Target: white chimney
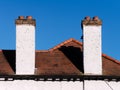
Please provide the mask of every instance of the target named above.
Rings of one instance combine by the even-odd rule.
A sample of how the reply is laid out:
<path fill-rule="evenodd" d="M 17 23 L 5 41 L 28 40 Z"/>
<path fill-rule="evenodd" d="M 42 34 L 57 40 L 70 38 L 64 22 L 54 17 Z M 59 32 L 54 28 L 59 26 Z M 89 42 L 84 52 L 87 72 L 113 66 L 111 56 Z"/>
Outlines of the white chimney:
<path fill-rule="evenodd" d="M 86 18 L 82 21 L 83 35 L 83 51 L 84 67 L 84 74 L 89 74 L 87 75 L 91 74 L 96 75 L 101 75 L 102 73 L 102 59 L 101 55 L 102 57 L 101 44 L 101 29 L 102 21 L 96 16 L 97 17 L 93 17 L 93 19 L 90 19 L 90 17 L 84 17 Z"/>
<path fill-rule="evenodd" d="M 19 18 L 17 19 L 15 23 L 16 23 L 16 74 L 25 74 L 23 75 L 29 74 L 27 75 L 32 74 L 34 74 L 35 66 L 35 28 L 36 22 L 34 18 L 33 20 L 31 16 L 27 16 L 24 20 L 24 17 L 23 16 L 19 16 Z"/>

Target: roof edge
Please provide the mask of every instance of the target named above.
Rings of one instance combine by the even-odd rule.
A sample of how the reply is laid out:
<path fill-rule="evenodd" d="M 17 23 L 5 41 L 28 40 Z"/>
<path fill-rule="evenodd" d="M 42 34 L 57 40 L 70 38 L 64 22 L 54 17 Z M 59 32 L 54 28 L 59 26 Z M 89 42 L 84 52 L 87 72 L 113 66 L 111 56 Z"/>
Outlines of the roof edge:
<path fill-rule="evenodd" d="M 102 56 L 116 63 L 120 65 L 120 61 L 117 60 L 105 54 L 102 54 Z"/>
<path fill-rule="evenodd" d="M 72 41 L 73 41 L 78 44 L 82 46 L 83 44 L 82 43 L 78 41 L 73 38 L 71 38 L 61 43 L 50 49 L 49 50 L 49 51 L 53 51 L 68 43 Z"/>
<path fill-rule="evenodd" d="M 120 76 L 114 76 L 108 75 L 110 76 L 102 75 L 0 75 L 0 79 L 1 78 L 3 79 L 1 80 L 0 81 L 7 81 L 22 80 L 28 80 L 43 81 L 76 81 L 91 80 L 98 80 L 113 81 L 120 81 Z"/>

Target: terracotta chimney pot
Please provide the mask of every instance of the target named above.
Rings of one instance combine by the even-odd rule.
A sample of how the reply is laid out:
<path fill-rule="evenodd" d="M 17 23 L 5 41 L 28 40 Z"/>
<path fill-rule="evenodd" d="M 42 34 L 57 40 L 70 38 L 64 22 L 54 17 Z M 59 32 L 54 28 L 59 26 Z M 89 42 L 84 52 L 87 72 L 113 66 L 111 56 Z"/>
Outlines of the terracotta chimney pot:
<path fill-rule="evenodd" d="M 27 16 L 26 19 L 32 19 L 32 16 Z"/>

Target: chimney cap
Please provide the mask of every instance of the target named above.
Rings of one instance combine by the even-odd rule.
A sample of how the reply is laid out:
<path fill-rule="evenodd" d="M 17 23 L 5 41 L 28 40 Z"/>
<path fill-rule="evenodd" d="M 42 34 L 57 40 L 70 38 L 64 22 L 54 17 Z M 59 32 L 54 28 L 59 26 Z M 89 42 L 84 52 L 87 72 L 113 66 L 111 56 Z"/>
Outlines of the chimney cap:
<path fill-rule="evenodd" d="M 96 25 L 99 26 L 97 25 L 102 25 L 102 21 L 97 17 L 99 16 L 94 16 L 92 19 L 88 16 L 87 15 L 84 19 L 84 21 L 83 19 L 81 24 L 84 25 Z"/>
<path fill-rule="evenodd" d="M 26 18 L 23 17 L 25 16 L 19 16 L 18 19 L 15 20 L 15 24 L 18 25 L 27 24 L 36 26 L 36 20 L 31 17 L 33 16 L 26 16 Z"/>

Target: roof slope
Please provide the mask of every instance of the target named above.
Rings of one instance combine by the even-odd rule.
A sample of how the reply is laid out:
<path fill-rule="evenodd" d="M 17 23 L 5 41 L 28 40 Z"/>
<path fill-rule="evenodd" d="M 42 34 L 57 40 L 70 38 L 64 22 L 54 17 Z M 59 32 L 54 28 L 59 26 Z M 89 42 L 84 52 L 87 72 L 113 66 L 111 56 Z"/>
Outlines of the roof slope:
<path fill-rule="evenodd" d="M 48 50 L 43 51 L 39 50 L 36 50 L 36 60 L 35 67 L 36 69 L 35 74 L 38 75 L 82 75 L 84 74 L 83 65 L 83 58 L 82 43 L 76 40 L 71 38 L 72 39 L 67 40 L 64 42 Z M 5 74 L 7 75 L 14 74 L 15 70 L 15 50 L 4 50 L 0 51 L 0 74 Z M 102 54 L 102 61 L 103 75 L 113 75 L 120 76 L 120 62 L 104 54 Z"/>

